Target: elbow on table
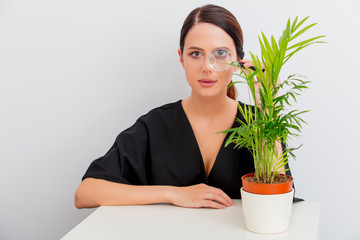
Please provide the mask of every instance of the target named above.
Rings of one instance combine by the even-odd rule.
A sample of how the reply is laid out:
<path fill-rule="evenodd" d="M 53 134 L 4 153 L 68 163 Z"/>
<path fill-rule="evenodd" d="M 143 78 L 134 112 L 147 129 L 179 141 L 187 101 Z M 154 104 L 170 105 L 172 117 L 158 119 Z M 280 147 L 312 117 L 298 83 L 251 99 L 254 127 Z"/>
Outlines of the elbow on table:
<path fill-rule="evenodd" d="M 84 203 L 83 198 L 84 198 L 83 195 L 82 191 L 81 186 L 79 186 L 75 193 L 75 197 L 74 200 L 75 206 L 77 209 L 81 209 L 86 207 Z"/>
<path fill-rule="evenodd" d="M 91 186 L 89 186 L 88 181 L 86 178 L 80 185 L 77 190 L 76 190 L 74 199 L 75 207 L 79 209 L 86 208 L 91 208 L 100 206 L 98 204 L 94 204 L 94 199 L 90 199 L 92 198 L 91 190 Z"/>

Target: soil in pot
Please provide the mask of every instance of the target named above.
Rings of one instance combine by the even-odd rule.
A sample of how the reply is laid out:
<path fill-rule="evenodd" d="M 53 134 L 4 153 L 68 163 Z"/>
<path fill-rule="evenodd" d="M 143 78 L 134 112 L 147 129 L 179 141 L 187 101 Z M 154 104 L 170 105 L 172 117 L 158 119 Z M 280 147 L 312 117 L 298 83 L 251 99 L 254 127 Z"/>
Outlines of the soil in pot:
<path fill-rule="evenodd" d="M 283 174 L 279 174 L 275 175 L 272 185 L 273 184 L 278 184 L 288 182 L 293 180 L 293 178 L 291 176 Z M 256 183 L 262 183 L 267 184 L 263 181 L 261 181 L 257 180 L 255 176 L 248 176 L 246 179 L 246 181 Z"/>

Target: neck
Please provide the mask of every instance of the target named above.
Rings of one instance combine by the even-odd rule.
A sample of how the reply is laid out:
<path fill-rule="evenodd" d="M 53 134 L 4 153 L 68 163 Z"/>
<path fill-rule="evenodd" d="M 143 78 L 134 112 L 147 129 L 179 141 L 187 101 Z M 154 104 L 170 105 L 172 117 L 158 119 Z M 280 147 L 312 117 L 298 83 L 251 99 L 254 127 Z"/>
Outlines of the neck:
<path fill-rule="evenodd" d="M 234 102 L 235 101 L 231 99 L 225 95 L 221 96 L 207 97 L 199 96 L 192 94 L 190 97 L 184 100 L 183 105 L 189 110 L 199 116 L 215 116 L 229 110 L 229 107 L 233 106 Z"/>

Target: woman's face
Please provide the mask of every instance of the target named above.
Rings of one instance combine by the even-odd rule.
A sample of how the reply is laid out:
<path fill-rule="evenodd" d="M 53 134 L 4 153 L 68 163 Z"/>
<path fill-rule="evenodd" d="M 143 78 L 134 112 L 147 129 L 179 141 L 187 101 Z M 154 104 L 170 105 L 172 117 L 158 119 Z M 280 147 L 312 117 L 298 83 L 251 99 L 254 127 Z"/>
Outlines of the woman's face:
<path fill-rule="evenodd" d="M 180 61 L 185 71 L 186 78 L 192 89 L 192 94 L 197 94 L 204 97 L 226 96 L 227 87 L 231 81 L 233 73 L 238 68 L 234 67 L 230 67 L 228 70 L 221 72 L 215 72 L 209 65 L 207 59 L 210 52 L 215 49 L 225 49 L 230 52 L 232 61 L 236 61 L 237 58 L 235 45 L 233 39 L 222 29 L 210 23 L 198 23 L 191 28 L 186 37 L 182 54 L 179 49 Z"/>

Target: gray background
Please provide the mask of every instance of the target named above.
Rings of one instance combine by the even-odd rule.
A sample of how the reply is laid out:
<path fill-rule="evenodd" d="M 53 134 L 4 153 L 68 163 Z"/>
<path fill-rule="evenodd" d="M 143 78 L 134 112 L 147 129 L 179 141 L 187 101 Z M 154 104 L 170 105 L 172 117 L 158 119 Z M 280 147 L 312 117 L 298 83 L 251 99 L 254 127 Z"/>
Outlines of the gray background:
<path fill-rule="evenodd" d="M 189 12 L 208 1 L 171 1 L 62 0 L 0 0 L 0 191 L 0 239 L 60 239 L 93 210 L 77 210 L 73 203 L 74 193 L 85 171 L 92 160 L 101 156 L 110 148 L 117 134 L 134 123 L 137 118 L 156 106 L 186 98 L 191 90 L 187 85 L 177 54 L 179 33 L 182 23 Z M 312 83 L 309 89 L 299 99 L 297 108 L 312 110 L 304 117 L 310 125 L 304 127 L 303 136 L 290 142 L 294 146 L 305 143 L 297 153 L 297 161 L 290 161 L 296 182 L 298 197 L 322 202 L 320 230 L 321 239 L 360 239 L 359 216 L 359 188 L 358 171 L 360 167 L 357 151 L 359 147 L 359 70 L 359 15 L 360 5 L 357 0 L 329 1 L 291 1 L 287 0 L 263 1 L 224 0 L 212 2 L 222 5 L 235 14 L 243 28 L 245 39 L 245 50 L 259 53 L 257 37 L 261 30 L 268 34 L 280 35 L 288 17 L 311 15 L 311 20 L 319 24 L 307 35 L 326 34 L 328 43 L 310 47 L 295 57 L 285 68 L 282 74 L 283 78 L 292 73 L 299 73 L 307 76 Z M 247 101 L 247 90 L 241 88 L 239 100 Z"/>

